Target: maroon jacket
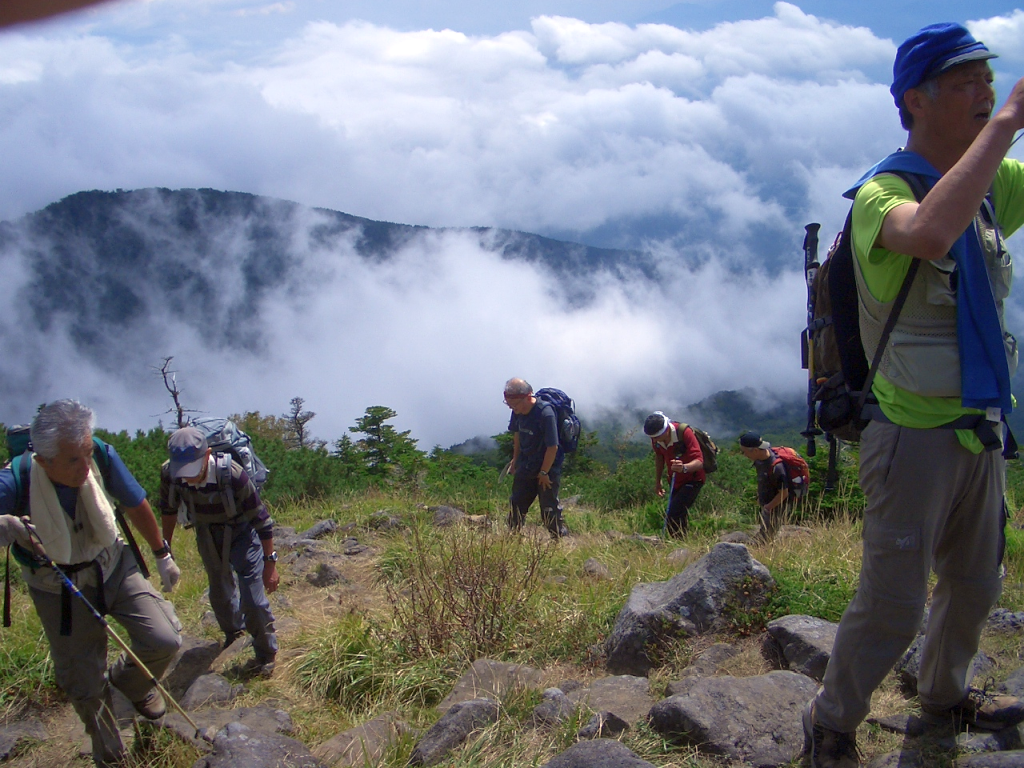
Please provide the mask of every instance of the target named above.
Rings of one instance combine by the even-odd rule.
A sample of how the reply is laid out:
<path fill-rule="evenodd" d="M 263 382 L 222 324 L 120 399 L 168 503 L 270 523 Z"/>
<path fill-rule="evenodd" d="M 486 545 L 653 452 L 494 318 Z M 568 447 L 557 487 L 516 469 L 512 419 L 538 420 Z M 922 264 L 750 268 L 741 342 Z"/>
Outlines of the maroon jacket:
<path fill-rule="evenodd" d="M 669 465 L 672 460 L 679 459 L 686 463 L 690 463 L 695 460 L 703 460 L 703 454 L 699 444 L 692 430 L 688 426 L 682 431 L 678 422 L 671 422 L 671 426 L 676 430 L 676 442 L 672 443 L 666 447 L 652 439 L 652 447 L 654 451 L 661 455 L 665 463 L 665 472 L 669 473 Z M 672 473 L 673 488 L 678 488 L 689 482 L 704 482 L 706 478 L 705 470 L 701 469 L 695 472 L 685 473 Z"/>

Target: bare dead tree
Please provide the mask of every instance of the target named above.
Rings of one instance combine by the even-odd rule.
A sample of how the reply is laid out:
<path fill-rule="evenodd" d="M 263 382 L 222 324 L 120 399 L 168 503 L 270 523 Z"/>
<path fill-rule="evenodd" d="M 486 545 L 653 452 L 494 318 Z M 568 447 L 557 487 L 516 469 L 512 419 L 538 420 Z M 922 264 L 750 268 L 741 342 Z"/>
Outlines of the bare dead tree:
<path fill-rule="evenodd" d="M 282 417 L 287 423 L 288 434 L 287 441 L 293 448 L 314 448 L 319 443 L 312 438 L 306 426 L 315 416 L 315 412 L 309 411 L 303 411 L 304 399 L 300 397 L 295 397 L 290 400 L 291 410 Z"/>
<path fill-rule="evenodd" d="M 164 357 L 161 366 L 157 369 L 161 376 L 165 387 L 172 397 L 174 406 L 163 413 L 175 414 L 177 422 L 177 429 L 187 426 L 190 420 L 186 414 L 199 412 L 197 410 L 184 408 L 181 403 L 181 396 L 184 392 L 179 389 L 176 380 L 176 371 L 170 368 L 173 356 Z"/>

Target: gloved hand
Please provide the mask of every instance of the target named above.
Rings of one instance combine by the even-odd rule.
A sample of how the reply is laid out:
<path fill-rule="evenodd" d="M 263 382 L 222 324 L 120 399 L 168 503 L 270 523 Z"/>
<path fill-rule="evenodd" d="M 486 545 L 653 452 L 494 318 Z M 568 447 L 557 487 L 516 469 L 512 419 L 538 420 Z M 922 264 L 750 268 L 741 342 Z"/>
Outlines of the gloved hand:
<path fill-rule="evenodd" d="M 167 593 L 171 592 L 173 588 L 179 581 L 181 573 L 171 554 L 167 554 L 158 558 L 156 562 L 162 584 L 162 588 L 163 592 Z"/>
<path fill-rule="evenodd" d="M 21 518 L 11 515 L 0 515 L 0 547 L 6 547 L 14 542 L 31 551 L 37 550 L 31 539 L 30 532 L 35 534 L 35 528 L 28 522 L 28 518 Z"/>

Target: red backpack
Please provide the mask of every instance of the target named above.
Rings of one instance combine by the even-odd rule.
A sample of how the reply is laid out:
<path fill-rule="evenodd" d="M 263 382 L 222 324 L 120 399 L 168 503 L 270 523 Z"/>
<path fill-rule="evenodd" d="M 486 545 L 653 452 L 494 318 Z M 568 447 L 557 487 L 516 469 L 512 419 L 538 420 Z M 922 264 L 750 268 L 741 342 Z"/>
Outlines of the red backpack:
<path fill-rule="evenodd" d="M 773 468 L 781 462 L 784 466 L 788 479 L 790 492 L 798 498 L 803 496 L 807 491 L 810 480 L 808 463 L 794 449 L 783 446 L 779 446 L 769 449 L 773 455 L 772 464 Z"/>

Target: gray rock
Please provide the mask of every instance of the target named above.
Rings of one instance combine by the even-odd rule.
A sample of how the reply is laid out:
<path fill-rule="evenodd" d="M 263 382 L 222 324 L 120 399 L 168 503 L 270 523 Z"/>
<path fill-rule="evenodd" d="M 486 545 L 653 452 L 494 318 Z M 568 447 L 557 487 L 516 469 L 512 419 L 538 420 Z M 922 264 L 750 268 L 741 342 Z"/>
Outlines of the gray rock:
<path fill-rule="evenodd" d="M 992 610 L 987 621 L 988 627 L 993 630 L 1011 632 L 1019 632 L 1024 629 L 1024 612 L 1011 612 L 1006 609 L 997 607 Z"/>
<path fill-rule="evenodd" d="M 295 731 L 290 715 L 285 711 L 266 704 L 254 707 L 227 709 L 209 709 L 197 712 L 190 712 L 190 716 L 202 732 L 216 733 L 232 723 L 241 724 L 252 730 L 270 734 L 290 734 Z M 196 738 L 196 732 L 178 712 L 169 711 L 162 720 L 158 721 L 162 727 L 167 728 L 184 740 L 203 749 L 208 748 L 207 742 Z"/>
<path fill-rule="evenodd" d="M 866 722 L 876 725 L 884 730 L 913 738 L 917 738 L 936 731 L 936 726 L 923 720 L 915 715 L 902 714 L 883 717 L 869 717 Z"/>
<path fill-rule="evenodd" d="M 369 546 L 362 544 L 355 538 L 346 538 L 342 544 L 342 551 L 344 555 L 350 557 L 368 553 L 372 551 Z"/>
<path fill-rule="evenodd" d="M 600 712 L 594 714 L 577 734 L 577 739 L 592 739 L 604 737 L 613 738 L 627 731 L 631 724 L 611 712 Z"/>
<path fill-rule="evenodd" d="M 921 651 L 925 635 L 919 634 L 901 658 L 894 666 L 894 671 L 896 672 L 902 688 L 907 695 L 917 695 L 917 681 L 920 669 Z M 980 649 L 972 659 L 968 680 L 979 674 L 995 667 L 995 662 Z"/>
<path fill-rule="evenodd" d="M 579 742 L 547 763 L 541 768 L 657 768 L 653 764 L 641 759 L 623 744 L 618 741 L 606 739 Z"/>
<path fill-rule="evenodd" d="M 568 720 L 575 714 L 576 706 L 569 698 L 564 691 L 558 688 L 549 688 L 544 691 L 542 696 L 543 700 L 533 711 L 534 726 L 555 726 L 560 725 Z"/>
<path fill-rule="evenodd" d="M 368 520 L 368 527 L 374 530 L 386 531 L 397 530 L 404 527 L 404 523 L 397 517 L 391 514 L 386 510 L 378 510 L 372 514 Z"/>
<path fill-rule="evenodd" d="M 300 539 L 317 540 L 329 535 L 337 530 L 338 526 L 337 522 L 332 519 L 326 519 L 314 524 L 312 527 L 298 535 Z"/>
<path fill-rule="evenodd" d="M 219 674 L 210 673 L 199 677 L 188 690 L 179 702 L 182 707 L 188 711 L 194 710 L 206 706 L 227 703 L 238 697 L 245 690 L 243 685 L 232 685 L 229 681 Z"/>
<path fill-rule="evenodd" d="M 815 617 L 799 615 L 790 615 L 769 622 L 762 646 L 762 651 L 765 658 L 779 669 L 789 669 L 809 676 L 818 681 L 822 680 L 835 640 L 838 625 Z"/>
<path fill-rule="evenodd" d="M 175 698 L 180 698 L 199 677 L 209 672 L 214 661 L 219 655 L 222 649 L 219 641 L 193 637 L 183 634 L 181 647 L 165 674 L 162 684 Z"/>
<path fill-rule="evenodd" d="M 433 524 L 438 527 L 448 527 L 462 522 L 466 516 L 464 511 L 453 507 L 444 505 L 433 508 Z"/>
<path fill-rule="evenodd" d="M 397 712 L 387 712 L 367 722 L 338 734 L 315 748 L 312 752 L 315 757 L 331 768 L 363 768 L 368 763 L 376 764 L 382 757 L 387 749 L 396 743 L 401 736 L 412 731 L 410 727 L 398 717 Z"/>
<path fill-rule="evenodd" d="M 817 685 L 809 677 L 788 671 L 774 671 L 766 675 L 747 678 L 718 677 L 692 679 L 687 693 L 673 696 L 654 705 L 650 712 L 651 727 L 665 737 L 690 743 L 711 754 L 721 755 L 762 768 L 785 765 L 802 753 L 804 735 L 800 717 L 802 709 L 817 691 Z"/>
<path fill-rule="evenodd" d="M 1006 752 L 983 754 L 977 754 L 957 758 L 957 768 L 1024 768 L 1024 750 L 1015 750 Z"/>
<path fill-rule="evenodd" d="M 915 750 L 902 750 L 873 758 L 868 764 L 866 768 L 927 768 L 924 756 L 919 752 Z"/>
<path fill-rule="evenodd" d="M 728 607 L 734 611 L 744 611 L 761 604 L 774 582 L 766 567 L 752 558 L 746 547 L 735 544 L 720 543 L 701 559 L 668 581 L 635 585 L 605 644 L 608 670 L 620 674 L 646 675 L 654 663 L 648 651 L 668 644 L 676 640 L 724 627 L 723 611 Z"/>
<path fill-rule="evenodd" d="M 657 547 L 662 546 L 664 542 L 660 537 L 654 536 L 649 536 L 638 534 L 634 534 L 629 538 L 632 540 L 644 544 Z"/>
<path fill-rule="evenodd" d="M 596 713 L 601 713 L 621 719 L 628 724 L 635 723 L 645 718 L 655 702 L 650 695 L 649 682 L 645 677 L 624 675 L 602 678 L 594 681 L 591 685 L 568 694 L 570 700 L 577 704 L 588 707 Z"/>
<path fill-rule="evenodd" d="M 0 726 L 0 761 L 5 761 L 30 744 L 48 740 L 49 736 L 41 721 L 36 716 Z"/>
<path fill-rule="evenodd" d="M 541 674 L 538 670 L 524 665 L 512 664 L 486 659 L 479 659 L 473 663 L 470 669 L 456 683 L 451 692 L 436 708 L 443 713 L 458 703 L 484 697 L 500 700 L 507 691 L 518 688 L 535 689 L 540 685 Z"/>
<path fill-rule="evenodd" d="M 999 684 L 998 691 L 1009 694 L 1018 698 L 1024 698 L 1024 666 L 1011 673 L 1003 683 Z"/>
<path fill-rule="evenodd" d="M 491 698 L 479 698 L 457 704 L 449 708 L 439 721 L 432 726 L 414 748 L 409 760 L 409 765 L 433 766 L 440 762 L 455 748 L 467 740 L 471 734 L 487 725 L 496 722 L 498 715 L 498 703 Z"/>
<path fill-rule="evenodd" d="M 962 753 L 1002 752 L 1021 749 L 1024 745 L 1019 729 L 1015 727 L 1010 727 L 997 732 L 971 731 L 965 731 L 954 736 L 955 747 Z M 951 743 L 950 748 L 954 747 Z"/>
<path fill-rule="evenodd" d="M 306 581 L 316 588 L 323 588 L 335 585 L 341 583 L 347 583 L 348 579 L 335 567 L 327 563 L 321 562 L 314 571 L 306 574 Z"/>
<path fill-rule="evenodd" d="M 600 579 L 611 579 L 611 574 L 609 568 L 604 564 L 594 558 L 588 558 L 583 565 L 583 570 L 586 575 Z"/>
<path fill-rule="evenodd" d="M 193 764 L 193 768 L 236 768 L 241 765 L 250 768 L 325 768 L 300 741 L 277 734 L 258 731 L 236 722 L 228 724 L 216 734 L 212 753 L 199 759 Z"/>

